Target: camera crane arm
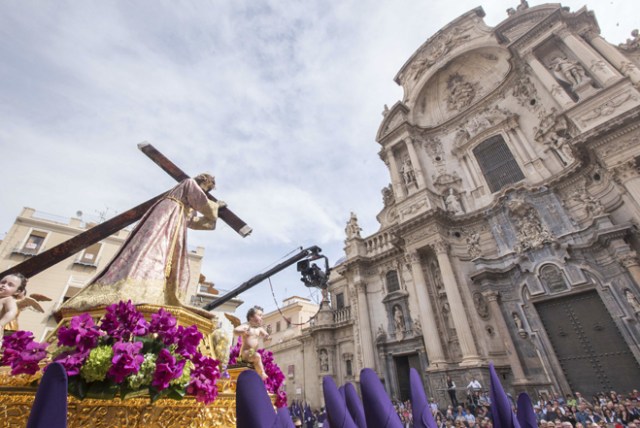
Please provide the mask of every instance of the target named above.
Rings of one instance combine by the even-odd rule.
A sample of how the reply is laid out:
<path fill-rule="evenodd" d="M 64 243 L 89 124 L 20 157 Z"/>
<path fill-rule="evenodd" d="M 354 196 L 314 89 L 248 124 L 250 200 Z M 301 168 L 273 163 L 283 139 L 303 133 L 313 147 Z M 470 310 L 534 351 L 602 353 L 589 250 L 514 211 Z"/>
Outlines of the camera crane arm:
<path fill-rule="evenodd" d="M 229 292 L 204 306 L 203 309 L 208 311 L 212 310 L 251 288 L 273 275 L 298 262 L 302 262 L 298 267 L 299 271 L 308 269 L 308 261 L 323 258 L 325 261 L 325 271 L 324 282 L 311 285 L 305 280 L 306 275 L 304 271 L 302 281 L 308 286 L 314 286 L 320 288 L 326 288 L 326 280 L 329 274 L 328 261 L 326 257 L 320 254 L 321 250 L 318 246 L 312 246 L 302 250 L 297 254 L 282 262 L 265 272 L 258 274 Z"/>

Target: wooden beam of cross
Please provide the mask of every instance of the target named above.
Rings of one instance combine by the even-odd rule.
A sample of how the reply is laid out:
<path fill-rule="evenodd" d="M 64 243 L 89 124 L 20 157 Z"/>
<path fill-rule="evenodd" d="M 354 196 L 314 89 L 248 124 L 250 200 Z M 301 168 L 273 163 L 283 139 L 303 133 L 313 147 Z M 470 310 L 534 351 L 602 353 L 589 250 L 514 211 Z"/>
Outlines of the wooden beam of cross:
<path fill-rule="evenodd" d="M 0 273 L 0 278 L 15 273 L 21 273 L 29 278 L 43 271 L 82 250 L 108 237 L 139 220 L 153 205 L 165 196 L 168 192 L 163 193 L 96 226 L 64 242 L 30 258 Z M 219 217 L 225 221 L 235 230 L 244 237 L 251 233 L 251 228 L 228 209 L 220 209 Z M 149 148 L 145 149 L 158 159 L 158 162 L 152 156 L 145 152 L 151 158 L 160 165 L 159 161 L 164 162 L 163 169 L 175 178 L 178 172 L 188 178 L 180 169 L 149 144 Z M 210 199 L 215 200 L 211 195 L 207 194 Z M 174 172 L 169 172 L 165 167 Z"/>
<path fill-rule="evenodd" d="M 138 144 L 138 148 L 154 162 L 178 182 L 190 177 L 161 153 L 152 145 L 146 142 L 142 143 Z M 252 229 L 242 220 L 227 207 L 224 207 L 219 210 L 218 216 L 222 220 L 243 237 L 247 236 L 251 233 Z M 207 192 L 206 194 L 209 199 L 215 202 L 217 199 Z"/>

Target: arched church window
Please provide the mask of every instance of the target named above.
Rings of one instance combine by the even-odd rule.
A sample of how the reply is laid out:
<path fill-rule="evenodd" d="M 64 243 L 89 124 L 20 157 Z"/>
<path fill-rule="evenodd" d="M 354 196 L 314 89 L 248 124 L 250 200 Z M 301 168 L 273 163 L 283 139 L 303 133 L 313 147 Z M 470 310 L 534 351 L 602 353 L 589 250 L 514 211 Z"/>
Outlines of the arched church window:
<path fill-rule="evenodd" d="M 551 264 L 547 264 L 540 269 L 539 276 L 541 281 L 544 286 L 548 288 L 551 292 L 560 291 L 567 289 L 567 285 L 563 274 L 561 270 L 555 265 Z"/>
<path fill-rule="evenodd" d="M 386 279 L 387 293 L 392 293 L 390 292 L 398 291 L 400 288 L 399 280 L 398 278 L 397 271 L 393 270 L 390 271 L 386 273 Z"/>
<path fill-rule="evenodd" d="M 520 168 L 506 143 L 501 135 L 496 135 L 481 143 L 473 149 L 474 154 L 492 193 L 496 192 L 508 185 L 519 181 L 525 178 Z"/>

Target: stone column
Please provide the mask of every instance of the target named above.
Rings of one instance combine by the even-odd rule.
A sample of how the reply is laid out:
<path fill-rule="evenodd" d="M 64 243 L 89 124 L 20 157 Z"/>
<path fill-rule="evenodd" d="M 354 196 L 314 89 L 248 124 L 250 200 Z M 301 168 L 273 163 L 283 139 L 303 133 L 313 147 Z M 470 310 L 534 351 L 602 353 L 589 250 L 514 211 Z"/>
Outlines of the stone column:
<path fill-rule="evenodd" d="M 624 187 L 628 194 L 635 203 L 637 208 L 640 208 L 640 172 L 636 164 L 636 159 L 631 159 L 619 165 L 614 168 L 614 177 L 615 181 Z"/>
<path fill-rule="evenodd" d="M 636 285 L 640 286 L 640 262 L 635 251 L 632 251 L 618 255 L 618 259 L 621 265 L 626 268 L 634 281 Z"/>
<path fill-rule="evenodd" d="M 381 154 L 381 157 L 389 169 L 391 177 L 392 186 L 394 193 L 398 198 L 402 198 L 406 196 L 406 193 L 403 184 L 403 180 L 400 175 L 396 158 L 391 149 Z"/>
<path fill-rule="evenodd" d="M 532 69 L 533 73 L 563 109 L 571 108 L 575 104 L 571 98 L 559 84 L 550 72 L 535 56 L 532 51 L 525 55 L 525 61 L 529 64 Z"/>
<path fill-rule="evenodd" d="M 514 375 L 514 383 L 519 384 L 526 383 L 527 380 L 519 358 L 517 354 L 515 346 L 507 324 L 500 308 L 499 299 L 499 294 L 494 291 L 484 292 L 483 294 L 487 301 L 491 312 L 493 315 L 498 333 L 502 339 L 509 362 Z"/>
<path fill-rule="evenodd" d="M 586 35 L 593 47 L 616 68 L 625 76 L 629 77 L 632 83 L 636 84 L 640 83 L 640 69 L 630 60 L 625 56 L 616 48 L 610 44 L 594 31 L 589 31 Z"/>
<path fill-rule="evenodd" d="M 534 150 L 529 143 L 527 138 L 524 134 L 520 127 L 516 125 L 512 129 L 512 131 L 515 135 L 515 139 L 523 148 L 527 153 L 529 157 L 529 162 L 533 168 L 532 174 L 535 181 L 541 181 L 545 178 L 551 175 L 546 167 L 543 162 L 536 162 L 538 157 Z M 538 169 L 538 164 L 543 166 L 545 173 L 543 177 L 542 173 Z"/>
<path fill-rule="evenodd" d="M 446 365 L 446 361 L 438 332 L 434 311 L 428 296 L 426 283 L 423 272 L 419 254 L 417 250 L 412 250 L 407 253 L 407 258 L 410 262 L 413 279 L 413 289 L 411 294 L 416 298 L 419 307 L 418 316 L 420 321 L 425 348 L 429 359 L 429 368 L 440 368 Z"/>
<path fill-rule="evenodd" d="M 414 141 L 411 139 L 405 142 L 415 175 L 418 188 L 425 188 L 425 180 L 423 175 L 423 171 L 419 157 L 415 149 L 414 145 Z"/>
<path fill-rule="evenodd" d="M 358 305 L 358 311 L 359 331 L 361 346 L 363 357 L 363 367 L 375 369 L 375 361 L 373 345 L 373 340 L 367 300 L 366 295 L 366 284 L 363 282 L 359 282 L 354 285 L 357 291 Z"/>
<path fill-rule="evenodd" d="M 608 64 L 583 40 L 572 33 L 568 29 L 564 29 L 559 32 L 559 36 L 567 47 L 576 54 L 576 55 L 589 70 L 599 83 L 605 86 L 617 80 L 622 76 L 613 68 Z"/>
<path fill-rule="evenodd" d="M 461 366 L 470 365 L 476 365 L 481 363 L 475 344 L 470 326 L 458 287 L 454 272 L 448 253 L 448 244 L 443 239 L 432 244 L 436 254 L 441 273 L 444 286 L 451 311 L 451 314 L 459 341 L 463 357 Z"/>

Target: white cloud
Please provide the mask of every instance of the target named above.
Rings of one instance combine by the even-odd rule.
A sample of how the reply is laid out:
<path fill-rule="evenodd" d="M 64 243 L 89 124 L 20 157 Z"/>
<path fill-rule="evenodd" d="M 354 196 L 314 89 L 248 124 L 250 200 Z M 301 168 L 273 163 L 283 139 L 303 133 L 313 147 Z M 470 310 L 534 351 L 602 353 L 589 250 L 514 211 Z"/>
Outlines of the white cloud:
<path fill-rule="evenodd" d="M 442 26 L 478 5 L 477 1 L 401 0 L 395 2 L 365 1 L 227 1 L 81 2 L 0 2 L 0 146 L 7 185 L 3 186 L 0 231 L 7 231 L 23 206 L 70 217 L 79 209 L 89 214 L 100 210 L 123 211 L 174 185 L 172 180 L 136 150 L 136 144 L 147 139 L 190 174 L 211 170 L 218 178 L 218 195 L 255 228 L 254 234 L 243 240 L 223 225 L 213 235 L 193 233 L 191 243 L 206 246 L 205 273 L 223 289 L 236 285 L 299 245 L 321 244 L 335 261 L 341 256 L 344 225 L 351 211 L 356 212 L 366 235 L 377 231 L 375 216 L 382 207 L 380 189 L 388 183 L 388 173 L 377 155 L 379 147 L 375 140 L 384 104 L 393 105 L 403 94 L 392 78 L 413 52 Z M 614 44 L 625 40 L 636 23 L 637 7 L 631 0 L 592 3 L 604 36 Z M 487 25 L 496 25 L 518 1 L 489 1 L 484 7 Z M 285 278 L 289 293 L 301 286 L 294 274 Z M 563 4 L 577 11 L 585 0 L 570 0 Z M 264 299 L 263 291 L 251 293 Z"/>

